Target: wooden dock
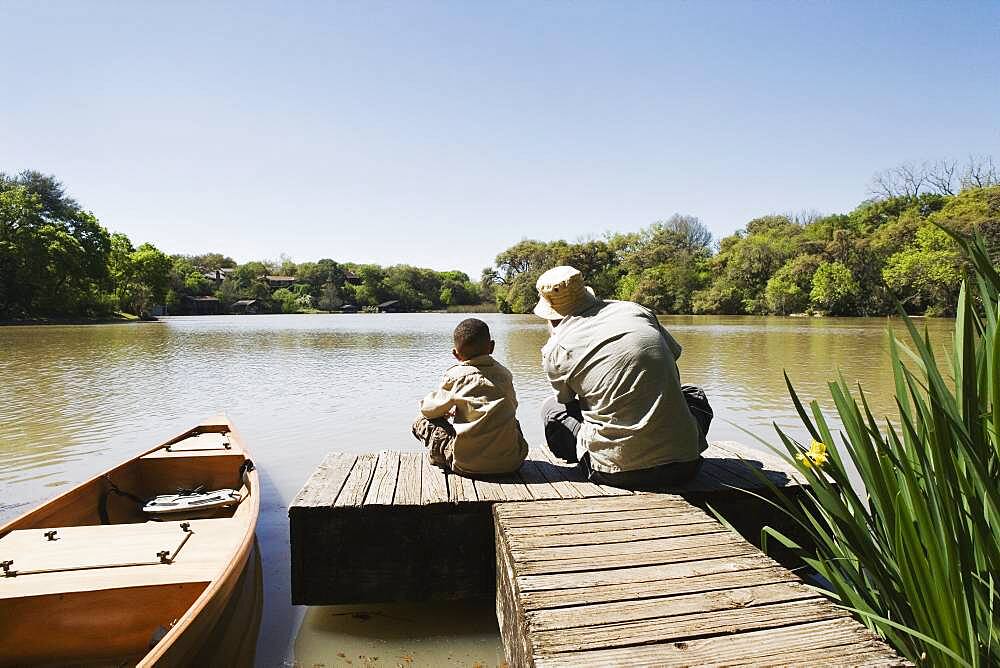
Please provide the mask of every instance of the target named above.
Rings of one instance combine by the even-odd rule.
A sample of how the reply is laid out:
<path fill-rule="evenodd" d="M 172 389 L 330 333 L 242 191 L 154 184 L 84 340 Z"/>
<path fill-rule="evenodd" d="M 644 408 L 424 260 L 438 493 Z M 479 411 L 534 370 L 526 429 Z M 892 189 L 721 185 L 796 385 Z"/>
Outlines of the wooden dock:
<path fill-rule="evenodd" d="M 358 455 L 332 452 L 306 483 L 289 508 L 293 603 L 314 605 L 373 602 L 493 597 L 495 584 L 495 555 L 492 507 L 495 503 L 648 496 L 585 481 L 574 466 L 555 460 L 545 449 L 534 449 L 517 474 L 473 480 L 449 474 L 428 464 L 422 452 L 385 451 Z M 706 461 L 698 478 L 682 486 L 664 489 L 700 506 L 710 503 L 725 514 L 728 507 L 733 510 L 731 519 L 741 532 L 751 537 L 764 524 L 775 520 L 772 508 L 739 490 L 765 491 L 754 469 L 793 495 L 802 481 L 796 471 L 777 458 L 735 443 L 714 443 L 705 454 Z"/>
<path fill-rule="evenodd" d="M 803 585 L 795 576 L 677 495 L 644 494 L 620 497 L 496 504 L 494 508 L 497 552 L 497 613 L 508 663 L 515 667 L 652 665 L 661 666 L 910 666 L 852 617 Z"/>

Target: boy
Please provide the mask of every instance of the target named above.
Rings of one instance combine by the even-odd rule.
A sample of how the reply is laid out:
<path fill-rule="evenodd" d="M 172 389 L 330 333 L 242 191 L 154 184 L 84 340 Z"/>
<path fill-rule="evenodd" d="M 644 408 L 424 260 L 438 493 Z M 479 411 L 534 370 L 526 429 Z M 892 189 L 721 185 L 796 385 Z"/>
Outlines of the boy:
<path fill-rule="evenodd" d="M 421 416 L 413 424 L 412 433 L 429 448 L 428 458 L 431 463 L 464 475 L 511 473 L 517 470 L 527 455 L 528 447 L 516 417 L 517 401 L 510 371 L 491 356 L 495 347 L 486 323 L 473 317 L 460 322 L 453 332 L 454 347 L 451 354 L 460 362 L 446 371 L 439 389 L 427 395 L 420 403 Z"/>

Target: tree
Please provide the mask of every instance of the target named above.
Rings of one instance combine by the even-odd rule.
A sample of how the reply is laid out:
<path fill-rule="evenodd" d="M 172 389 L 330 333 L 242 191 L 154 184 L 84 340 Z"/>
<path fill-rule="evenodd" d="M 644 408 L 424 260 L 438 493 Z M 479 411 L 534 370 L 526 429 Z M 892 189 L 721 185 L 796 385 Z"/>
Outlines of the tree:
<path fill-rule="evenodd" d="M 274 302 L 278 305 L 282 313 L 297 313 L 300 309 L 299 297 L 290 290 L 286 288 L 280 288 L 275 290 L 271 297 Z"/>
<path fill-rule="evenodd" d="M 803 312 L 809 305 L 813 276 L 822 262 L 822 258 L 815 255 L 804 255 L 791 259 L 769 279 L 765 291 L 765 298 L 769 312 L 780 315 Z"/>
<path fill-rule="evenodd" d="M 670 262 L 680 254 L 686 257 L 699 256 L 708 256 L 712 237 L 707 228 L 695 217 L 676 214 L 665 221 L 659 221 L 640 231 L 637 238 L 630 241 L 628 250 L 621 252 L 620 259 L 622 265 L 629 273 L 641 273 L 647 269 Z"/>
<path fill-rule="evenodd" d="M 233 285 L 226 288 L 227 294 L 232 293 L 236 295 L 235 301 L 241 299 L 255 299 L 266 300 L 271 298 L 271 292 L 265 277 L 269 274 L 269 267 L 262 261 L 251 261 L 237 267 L 224 281 L 224 287 L 226 282 L 231 280 Z"/>
<path fill-rule="evenodd" d="M 298 267 L 291 257 L 283 253 L 279 257 L 277 269 L 279 274 L 285 276 L 297 276 Z"/>
<path fill-rule="evenodd" d="M 769 280 L 786 262 L 801 251 L 802 227 L 786 216 L 766 216 L 749 221 L 746 230 L 721 240 L 719 252 L 713 261 L 713 270 L 718 273 L 716 281 L 724 288 L 718 291 L 720 308 L 724 304 L 731 304 L 734 299 L 740 304 L 737 312 L 760 314 L 768 312 L 765 291 Z M 703 294 L 700 304 L 707 304 Z"/>
<path fill-rule="evenodd" d="M 187 256 L 177 256 L 184 258 L 195 268 L 207 271 L 213 271 L 224 268 L 233 268 L 237 267 L 237 263 L 230 257 L 219 253 L 211 252 L 206 254 Z"/>
<path fill-rule="evenodd" d="M 66 194 L 62 184 L 53 177 L 26 170 L 13 178 L 0 172 L 0 284 L 0 317 L 64 315 L 105 315 L 109 309 L 106 288 L 108 273 L 107 263 L 111 240 L 108 233 L 91 213 L 82 210 L 76 202 Z"/>
<path fill-rule="evenodd" d="M 305 262 L 298 265 L 298 273 L 296 274 L 298 281 L 309 286 L 309 293 L 317 304 L 322 300 L 322 291 L 327 284 L 332 284 L 337 291 L 344 286 L 344 269 L 332 259 L 325 258 L 314 262 Z"/>
<path fill-rule="evenodd" d="M 952 230 L 971 235 L 977 232 L 983 236 L 989 254 L 995 263 L 1000 263 L 1000 184 L 989 187 L 967 188 L 956 196 L 950 199 L 937 211 L 926 218 L 931 221 Z"/>
<path fill-rule="evenodd" d="M 962 258 L 956 245 L 945 231 L 930 223 L 925 223 L 918 229 L 915 242 L 889 258 L 883 270 L 883 276 L 887 285 L 895 292 L 902 303 L 911 309 L 931 315 L 944 315 L 954 311 L 962 275 Z"/>
<path fill-rule="evenodd" d="M 815 307 L 832 315 L 841 315 L 847 313 L 858 293 L 858 286 L 849 269 L 840 262 L 824 262 L 818 266 L 813 276 L 810 300 Z"/>
<path fill-rule="evenodd" d="M 962 190 L 977 188 L 991 188 L 1000 185 L 1000 171 L 995 164 L 992 156 L 974 156 L 970 155 L 961 175 L 959 181 Z"/>
<path fill-rule="evenodd" d="M 172 260 L 153 245 L 145 243 L 135 250 L 125 234 L 113 234 L 111 241 L 111 251 L 109 255 L 109 269 L 114 286 L 114 292 L 119 308 L 123 311 L 143 316 L 148 316 L 153 305 L 165 303 L 171 279 Z"/>
<path fill-rule="evenodd" d="M 225 308 L 228 308 L 231 304 L 244 298 L 240 284 L 235 276 L 227 276 L 222 282 L 215 294 L 216 298 L 220 301 Z"/>
<path fill-rule="evenodd" d="M 970 188 L 985 188 L 1000 185 L 1000 173 L 994 164 L 992 156 L 970 156 L 960 172 L 958 162 L 953 160 L 941 160 L 931 163 L 925 162 L 919 165 L 908 163 L 878 173 L 873 177 L 870 187 L 870 194 L 875 199 L 886 199 L 901 198 L 914 199 L 925 193 L 931 193 L 943 196 L 951 196 Z"/>
<path fill-rule="evenodd" d="M 702 281 L 696 265 L 692 262 L 674 261 L 644 270 L 635 282 L 629 299 L 646 306 L 658 313 L 674 314 L 691 312 L 692 298 Z"/>
<path fill-rule="evenodd" d="M 331 280 L 322 285 L 319 299 L 317 301 L 318 307 L 323 310 L 330 312 L 340 307 L 344 303 L 339 295 L 337 287 Z"/>
<path fill-rule="evenodd" d="M 127 236 L 120 233 L 114 233 L 111 238 L 111 247 L 108 259 L 108 265 L 118 309 L 131 312 L 131 291 L 134 280 L 135 269 L 132 263 L 132 254 L 136 250 Z"/>

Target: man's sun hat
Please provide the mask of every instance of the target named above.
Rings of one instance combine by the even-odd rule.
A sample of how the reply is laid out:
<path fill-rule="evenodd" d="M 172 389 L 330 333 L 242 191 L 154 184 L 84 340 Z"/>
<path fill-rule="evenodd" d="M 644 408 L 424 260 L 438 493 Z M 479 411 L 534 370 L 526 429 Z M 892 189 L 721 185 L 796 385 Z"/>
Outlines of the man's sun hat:
<path fill-rule="evenodd" d="M 535 283 L 540 299 L 532 311 L 538 316 L 547 320 L 560 320 L 569 316 L 579 314 L 597 304 L 598 300 L 591 288 L 585 286 L 581 272 L 572 266 L 557 266 L 543 273 Z"/>

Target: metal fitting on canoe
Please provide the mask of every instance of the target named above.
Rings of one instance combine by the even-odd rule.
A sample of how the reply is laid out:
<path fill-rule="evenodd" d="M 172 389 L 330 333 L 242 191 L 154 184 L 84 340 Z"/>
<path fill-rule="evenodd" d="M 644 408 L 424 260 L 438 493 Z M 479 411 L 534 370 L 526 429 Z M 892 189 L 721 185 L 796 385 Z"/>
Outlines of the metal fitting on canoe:
<path fill-rule="evenodd" d="M 16 571 L 12 571 L 10 567 L 14 564 L 13 560 L 5 560 L 0 562 L 0 567 L 3 571 L 5 576 L 11 576 L 16 575 Z"/>
<path fill-rule="evenodd" d="M 58 540 L 57 535 L 57 530 L 50 530 L 45 532 L 44 533 L 44 537 L 49 541 L 53 541 Z"/>
<path fill-rule="evenodd" d="M 169 558 L 170 552 L 169 550 L 163 550 L 158 552 L 156 556 L 160 559 L 160 563 L 169 564 L 171 559 Z"/>

